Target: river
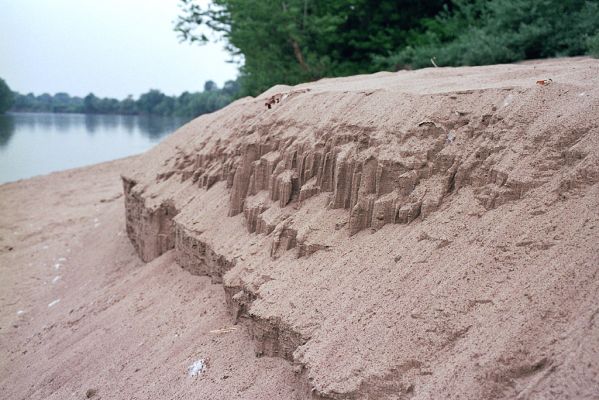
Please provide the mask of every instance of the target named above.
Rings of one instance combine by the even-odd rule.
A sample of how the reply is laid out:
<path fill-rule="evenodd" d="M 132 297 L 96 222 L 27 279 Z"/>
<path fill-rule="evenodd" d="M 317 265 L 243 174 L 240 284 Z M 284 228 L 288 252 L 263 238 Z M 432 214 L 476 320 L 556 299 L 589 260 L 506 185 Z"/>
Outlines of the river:
<path fill-rule="evenodd" d="M 172 117 L 144 116 L 66 114 L 50 113 L 10 113 L 0 116 L 0 183 L 4 183 L 57 171 L 98 163 L 141 153 L 156 145 L 159 141 L 185 123 L 187 119 Z"/>

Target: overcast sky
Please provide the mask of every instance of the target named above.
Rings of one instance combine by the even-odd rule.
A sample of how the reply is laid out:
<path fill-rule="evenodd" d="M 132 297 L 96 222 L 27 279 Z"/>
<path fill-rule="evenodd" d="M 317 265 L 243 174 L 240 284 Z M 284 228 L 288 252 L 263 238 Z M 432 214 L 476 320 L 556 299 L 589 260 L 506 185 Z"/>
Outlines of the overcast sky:
<path fill-rule="evenodd" d="M 12 89 L 22 93 L 54 93 L 62 91 L 81 96 L 91 92 L 99 96 L 123 98 L 129 94 L 136 96 L 154 87 L 170 95 L 201 90 L 205 80 L 213 79 L 220 87 L 226 80 L 236 78 L 238 66 L 226 62 L 228 58 L 221 42 L 202 46 L 180 43 L 173 29 L 173 23 L 179 11 L 177 0 L 0 0 L 0 77 L 6 80 Z M 206 5 L 208 0 L 199 0 Z"/>

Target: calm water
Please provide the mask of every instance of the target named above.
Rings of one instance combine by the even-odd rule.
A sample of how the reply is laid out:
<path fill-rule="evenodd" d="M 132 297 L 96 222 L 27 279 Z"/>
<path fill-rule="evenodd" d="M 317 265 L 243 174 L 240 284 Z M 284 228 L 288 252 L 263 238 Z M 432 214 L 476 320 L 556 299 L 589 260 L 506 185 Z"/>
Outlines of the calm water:
<path fill-rule="evenodd" d="M 0 184 L 38 175 L 115 159 L 143 152 L 153 146 L 184 123 L 185 119 L 167 117 L 106 115 L 57 114 L 12 113 L 0 116 Z"/>

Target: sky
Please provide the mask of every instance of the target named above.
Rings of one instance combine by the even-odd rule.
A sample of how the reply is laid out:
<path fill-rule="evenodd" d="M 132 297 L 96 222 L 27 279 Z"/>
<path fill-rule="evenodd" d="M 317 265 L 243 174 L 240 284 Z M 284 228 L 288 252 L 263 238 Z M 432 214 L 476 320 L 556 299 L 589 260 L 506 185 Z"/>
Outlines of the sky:
<path fill-rule="evenodd" d="M 82 97 L 91 92 L 98 96 L 123 98 L 130 94 L 136 97 L 150 89 L 158 89 L 169 95 L 177 95 L 185 91 L 200 91 L 206 80 L 214 80 L 220 87 L 227 79 L 236 79 L 238 65 L 226 62 L 229 58 L 222 41 L 201 46 L 180 42 L 172 27 L 179 11 L 178 0 L 0 0 L 0 75 L 14 91 L 37 94 L 63 92 Z M 197 0 L 198 4 L 207 4 L 210 0 Z"/>

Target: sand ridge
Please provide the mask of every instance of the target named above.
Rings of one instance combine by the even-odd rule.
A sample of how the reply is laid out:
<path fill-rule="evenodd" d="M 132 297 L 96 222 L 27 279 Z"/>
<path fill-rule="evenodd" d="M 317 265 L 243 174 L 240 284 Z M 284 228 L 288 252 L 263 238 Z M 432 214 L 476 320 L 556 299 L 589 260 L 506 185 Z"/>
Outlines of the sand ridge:
<path fill-rule="evenodd" d="M 296 365 L 311 389 L 311 396 L 327 398 L 433 398 L 459 395 L 465 398 L 531 398 L 592 397 L 598 392 L 596 326 L 598 255 L 597 212 L 599 172 L 599 61 L 579 58 L 485 67 L 443 68 L 324 80 L 292 88 L 275 87 L 256 99 L 245 98 L 218 112 L 190 122 L 124 173 L 128 234 L 141 257 L 147 261 L 174 247 L 177 263 L 193 273 L 207 276 L 224 285 L 229 309 L 237 321 L 245 323 L 256 344 L 256 354 L 281 357 Z M 266 107 L 265 100 L 282 93 L 279 100 Z M 551 78 L 547 86 L 536 83 Z"/>

